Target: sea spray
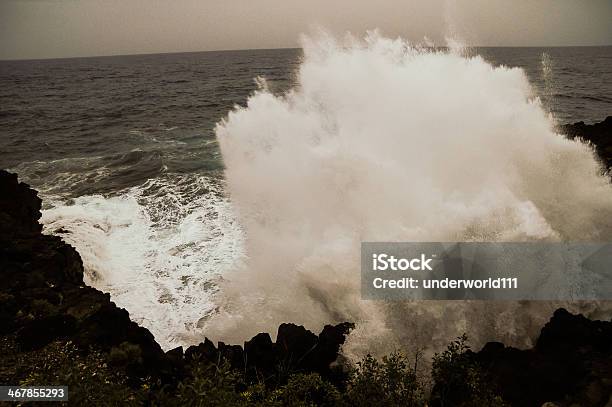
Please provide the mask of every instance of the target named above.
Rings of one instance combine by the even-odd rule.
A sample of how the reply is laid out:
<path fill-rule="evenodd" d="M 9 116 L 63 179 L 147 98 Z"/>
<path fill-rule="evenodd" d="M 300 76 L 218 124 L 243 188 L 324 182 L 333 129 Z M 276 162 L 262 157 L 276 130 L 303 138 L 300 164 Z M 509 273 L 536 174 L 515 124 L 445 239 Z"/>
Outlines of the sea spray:
<path fill-rule="evenodd" d="M 467 57 L 451 50 L 436 50 L 414 46 L 400 39 L 391 40 L 372 32 L 363 41 L 350 37 L 341 42 L 327 36 L 304 40 L 304 55 L 297 77 L 297 85 L 286 94 L 275 95 L 263 86 L 250 97 L 245 107 L 236 107 L 215 129 L 224 157 L 229 193 L 246 234 L 246 260 L 243 266 L 225 275 L 216 299 L 220 311 L 205 325 L 205 335 L 237 344 L 259 332 L 274 332 L 281 322 L 294 322 L 318 332 L 324 324 L 350 320 L 358 323 L 344 351 L 351 357 L 367 352 L 384 353 L 396 347 L 437 349 L 465 331 L 476 347 L 489 339 L 526 347 L 558 303 L 424 302 L 387 303 L 362 301 L 360 297 L 359 253 L 360 241 L 529 241 L 534 240 L 603 241 L 612 238 L 612 190 L 590 146 L 567 140 L 554 132 L 554 119 L 544 110 L 521 69 L 492 66 L 479 56 Z M 563 304 L 573 310 L 601 309 L 596 303 Z"/>

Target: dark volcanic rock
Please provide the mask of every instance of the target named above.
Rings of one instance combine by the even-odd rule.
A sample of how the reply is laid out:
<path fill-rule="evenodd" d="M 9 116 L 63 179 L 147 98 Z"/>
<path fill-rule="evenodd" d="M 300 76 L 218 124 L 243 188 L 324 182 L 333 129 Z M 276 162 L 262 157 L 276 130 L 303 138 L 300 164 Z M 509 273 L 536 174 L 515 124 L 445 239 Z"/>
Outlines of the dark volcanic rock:
<path fill-rule="evenodd" d="M 294 324 L 284 323 L 279 326 L 277 336 L 277 343 L 280 352 L 284 353 L 288 357 L 293 357 L 298 358 L 302 355 L 305 355 L 315 347 L 318 341 L 318 337 L 314 334 L 303 327 Z"/>
<path fill-rule="evenodd" d="M 559 127 L 559 131 L 571 139 L 579 138 L 594 144 L 596 151 L 606 168 L 612 168 L 612 116 L 608 116 L 604 121 L 590 125 L 580 122 L 572 124 L 563 125 Z"/>
<path fill-rule="evenodd" d="M 592 352 L 610 353 L 612 350 L 612 323 L 605 321 L 592 321 L 581 315 L 574 315 L 563 309 L 558 309 L 554 314 L 552 318 L 543 328 L 536 345 L 536 349 L 542 352 L 555 352 L 560 354 L 569 351 L 578 349 L 581 353 Z"/>
<path fill-rule="evenodd" d="M 45 345 L 59 337 L 66 337 L 74 334 L 76 327 L 76 320 L 72 317 L 68 315 L 50 315 L 28 321 L 19 333 L 19 340 L 23 349 L 28 350 L 37 349 Z"/>
<path fill-rule="evenodd" d="M 219 341 L 218 346 L 218 350 L 220 357 L 221 357 L 229 362 L 232 368 L 240 370 L 243 370 L 245 365 L 244 360 L 245 360 L 243 348 L 239 345 L 229 345 Z M 209 361 L 212 362 L 218 362 L 216 361 Z"/>
<path fill-rule="evenodd" d="M 244 354 L 245 360 L 240 362 L 249 367 L 252 366 L 255 368 L 258 366 L 274 367 L 276 363 L 277 357 L 276 359 L 275 345 L 272 341 L 270 335 L 267 333 L 260 333 L 250 340 L 244 343 Z"/>
<path fill-rule="evenodd" d="M 500 343 L 487 343 L 480 352 L 474 354 L 475 359 L 490 375 L 501 391 L 504 398 L 515 406 L 540 406 L 545 402 L 553 402 L 561 406 L 606 406 L 612 396 L 612 322 L 592 321 L 581 315 L 574 315 L 560 308 L 543 328 L 536 345 L 533 349 L 523 350 L 507 347 Z"/>
<path fill-rule="evenodd" d="M 285 376 L 289 373 L 302 372 L 315 372 L 334 380 L 337 376 L 332 370 L 331 366 L 336 360 L 346 336 L 355 325 L 350 323 L 343 323 L 335 326 L 327 325 L 318 336 L 301 326 L 293 324 L 281 324 L 278 331 L 276 342 L 273 342 L 269 334 L 265 333 L 260 333 L 244 344 L 244 348 L 237 345 L 228 345 L 220 341 L 217 347 L 208 339 L 196 346 L 189 347 L 185 352 L 185 359 L 188 361 L 194 358 L 200 358 L 215 364 L 221 358 L 227 360 L 233 368 L 246 373 L 248 380 L 263 380 Z"/>
<path fill-rule="evenodd" d="M 191 346 L 184 352 L 184 356 L 186 360 L 192 360 L 196 357 L 200 357 L 206 360 L 211 361 L 217 361 L 219 357 L 219 353 L 217 349 L 213 343 L 207 338 L 205 338 L 205 341 L 196 346 Z"/>
<path fill-rule="evenodd" d="M 40 212 L 41 202 L 37 195 L 37 192 L 27 187 L 27 185 L 18 182 L 17 175 L 9 173 L 5 171 L 0 171 L 0 204 L 0 234 L 5 237 L 17 235 L 37 234 L 41 232 L 42 227 L 38 222 L 41 216 Z"/>

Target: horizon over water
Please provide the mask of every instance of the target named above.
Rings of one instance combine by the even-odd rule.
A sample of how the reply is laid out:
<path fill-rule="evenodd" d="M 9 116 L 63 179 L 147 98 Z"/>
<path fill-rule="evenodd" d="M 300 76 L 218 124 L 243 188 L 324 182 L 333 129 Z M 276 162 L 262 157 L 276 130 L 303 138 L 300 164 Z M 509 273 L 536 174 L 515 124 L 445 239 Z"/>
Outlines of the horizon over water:
<path fill-rule="evenodd" d="M 16 172 L 21 179 L 39 191 L 43 201 L 45 233 L 56 233 L 78 249 L 85 263 L 87 283 L 111 294 L 111 299 L 129 311 L 132 319 L 150 329 L 164 348 L 200 342 L 206 322 L 220 311 L 216 298 L 227 274 L 245 265 L 245 252 L 250 244 L 234 202 L 228 197 L 228 190 L 246 192 L 224 176 L 225 165 L 217 137 L 220 129 L 241 137 L 243 129 L 224 128 L 222 121 L 235 106 L 247 107 L 247 103 L 266 102 L 251 96 L 262 87 L 276 98 L 290 90 L 307 89 L 304 99 L 325 93 L 312 83 L 300 83 L 299 70 L 305 58 L 301 49 L 235 50 L 0 61 L 0 167 Z M 523 69 L 534 93 L 557 124 L 600 121 L 612 113 L 612 46 L 574 47 L 481 47 L 465 49 L 466 56 L 480 55 L 493 66 L 504 65 Z M 461 117 L 431 111 L 429 121 L 448 122 L 449 128 L 462 126 Z M 268 129 L 264 116 L 248 115 L 256 108 L 249 105 L 243 118 L 253 121 L 249 129 Z M 491 77 L 491 95 L 502 93 L 514 84 L 512 77 L 505 83 L 501 77 Z M 331 66 L 311 64 L 313 71 L 334 74 Z M 236 161 L 240 149 L 227 149 L 223 152 Z M 374 63 L 380 55 L 375 52 L 364 57 Z M 450 78 L 440 78 L 440 86 L 451 86 Z M 389 134 L 404 131 L 388 123 Z M 473 64 L 484 73 L 488 65 L 483 62 Z M 443 73 L 442 60 L 430 62 Z M 323 95 L 325 102 L 334 103 L 334 95 Z M 270 113 L 271 120 L 280 120 L 286 116 Z M 343 67 L 344 60 L 324 57 Z M 333 112 L 343 119 L 342 112 Z"/>
<path fill-rule="evenodd" d="M 301 47 L 287 47 L 267 48 L 248 48 L 222 49 L 187 51 L 146 52 L 139 53 L 117 54 L 85 55 L 66 56 L 19 58 L 14 58 L 0 59 L 0 63 L 5 62 L 26 62 L 43 61 L 66 60 L 78 59 L 101 58 L 130 57 L 172 55 L 212 53 L 235 52 L 279 51 L 301 51 Z M 467 49 L 484 49 L 488 48 L 495 49 L 505 49 L 509 48 L 526 49 L 547 49 L 584 48 L 607 48 L 612 47 L 612 43 L 605 45 L 558 45 L 552 46 L 536 45 L 518 46 L 514 45 L 494 46 L 477 45 L 463 46 Z M 448 48 L 448 46 L 431 46 L 431 48 L 440 49 Z"/>

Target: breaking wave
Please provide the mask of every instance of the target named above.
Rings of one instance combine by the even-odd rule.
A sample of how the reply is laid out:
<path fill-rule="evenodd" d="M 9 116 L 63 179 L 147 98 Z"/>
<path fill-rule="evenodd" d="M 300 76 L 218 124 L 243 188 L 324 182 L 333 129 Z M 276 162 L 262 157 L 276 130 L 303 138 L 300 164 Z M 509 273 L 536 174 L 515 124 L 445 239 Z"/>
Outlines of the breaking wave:
<path fill-rule="evenodd" d="M 226 168 L 227 188 L 246 236 L 244 264 L 225 274 L 213 301 L 221 308 L 206 322 L 204 332 L 210 337 L 237 343 L 259 332 L 275 332 L 278 323 L 292 321 L 318 332 L 324 324 L 349 320 L 359 324 L 344 349 L 348 356 L 388 351 L 399 346 L 438 348 L 465 331 L 476 345 L 494 339 L 518 346 L 527 346 L 558 304 L 525 302 L 368 302 L 360 299 L 359 249 L 361 241 L 528 241 L 532 240 L 599 241 L 612 238 L 612 190 L 590 146 L 568 140 L 555 133 L 555 119 L 544 110 L 521 68 L 494 67 L 479 56 L 465 56 L 460 49 L 434 49 L 414 46 L 400 39 L 390 40 L 373 31 L 363 41 L 349 36 L 341 42 L 325 35 L 304 39 L 304 55 L 297 77 L 297 86 L 280 96 L 267 90 L 264 79 L 245 107 L 236 107 L 216 128 Z M 563 304 L 570 310 L 601 311 L 602 307 L 592 303 Z"/>
<path fill-rule="evenodd" d="M 52 208 L 44 211 L 42 220 L 46 232 L 57 234 L 77 248 L 84 262 L 86 283 L 111 294 L 112 301 L 129 311 L 132 320 L 149 329 L 164 348 L 201 342 L 201 322 L 216 309 L 211 295 L 217 290 L 217 283 L 225 271 L 236 267 L 243 251 L 243 233 L 236 221 L 231 205 L 223 195 L 221 182 L 209 177 L 193 175 L 171 175 L 161 178 L 151 179 L 141 186 L 130 188 L 114 196 L 92 195 L 79 197 L 68 203 L 58 202 L 52 204 Z"/>

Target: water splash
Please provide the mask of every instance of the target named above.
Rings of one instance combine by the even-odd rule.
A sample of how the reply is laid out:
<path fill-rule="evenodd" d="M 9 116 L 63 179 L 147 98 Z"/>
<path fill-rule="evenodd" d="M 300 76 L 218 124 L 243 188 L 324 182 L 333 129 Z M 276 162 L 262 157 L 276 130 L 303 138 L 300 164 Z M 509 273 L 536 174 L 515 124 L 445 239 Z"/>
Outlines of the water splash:
<path fill-rule="evenodd" d="M 274 332 L 280 322 L 292 321 L 318 332 L 324 324 L 348 320 L 359 323 L 345 350 L 348 354 L 383 351 L 399 346 L 441 347 L 450 339 L 467 330 L 476 345 L 492 338 L 525 347 L 557 304 L 452 302 L 411 302 L 387 304 L 360 300 L 359 251 L 360 241 L 461 241 L 606 240 L 612 237 L 612 191 L 590 147 L 555 135 L 553 119 L 541 106 L 521 68 L 494 67 L 479 56 L 469 57 L 450 50 L 433 50 L 412 45 L 400 39 L 392 40 L 373 32 L 362 40 L 350 37 L 341 42 L 329 36 L 304 39 L 304 58 L 299 70 L 296 87 L 283 96 L 270 93 L 264 86 L 250 97 L 246 107 L 236 107 L 216 128 L 225 163 L 229 192 L 246 232 L 246 264 L 227 275 L 216 298 L 221 310 L 206 324 L 206 335 L 236 343 L 261 331 Z M 570 309 L 598 309 L 596 304 L 567 304 Z"/>

